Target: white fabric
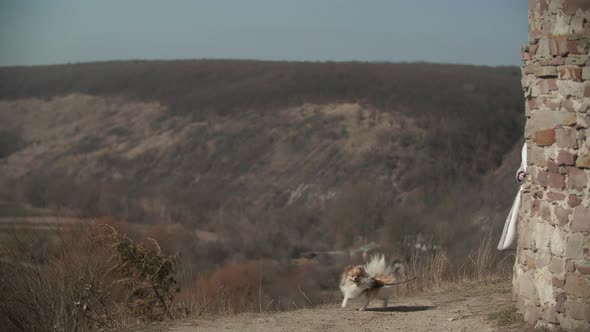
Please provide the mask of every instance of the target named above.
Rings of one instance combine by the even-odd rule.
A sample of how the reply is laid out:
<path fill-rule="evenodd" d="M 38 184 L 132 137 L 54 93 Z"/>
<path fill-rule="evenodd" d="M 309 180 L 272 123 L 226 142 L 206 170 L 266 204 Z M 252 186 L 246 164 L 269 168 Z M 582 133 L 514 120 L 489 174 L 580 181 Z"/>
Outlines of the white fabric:
<path fill-rule="evenodd" d="M 500 241 L 497 248 L 498 250 L 515 249 L 517 241 L 517 223 L 518 213 L 520 209 L 521 201 L 521 193 L 523 189 L 524 181 L 520 187 L 511 208 L 506 220 L 505 223 Z M 518 175 L 521 171 L 526 173 L 527 157 L 526 142 L 523 146 L 521 154 L 521 167 L 517 170 L 516 175 L 518 181 Z"/>

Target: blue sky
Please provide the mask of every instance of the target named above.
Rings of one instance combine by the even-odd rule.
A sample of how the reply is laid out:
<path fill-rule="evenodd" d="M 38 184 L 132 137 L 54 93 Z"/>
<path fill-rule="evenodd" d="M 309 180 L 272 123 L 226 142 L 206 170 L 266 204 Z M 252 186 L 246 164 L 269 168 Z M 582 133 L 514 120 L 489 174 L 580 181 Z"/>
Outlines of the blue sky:
<path fill-rule="evenodd" d="M 144 0 L 24 0 L 16 1 L 0 0 L 0 66 L 66 63 L 113 60 L 140 59 L 244 58 L 248 59 L 314 61 L 419 61 L 489 65 L 520 65 L 520 47 L 527 39 L 527 0 L 355 0 L 220 0 L 166 1 Z"/>

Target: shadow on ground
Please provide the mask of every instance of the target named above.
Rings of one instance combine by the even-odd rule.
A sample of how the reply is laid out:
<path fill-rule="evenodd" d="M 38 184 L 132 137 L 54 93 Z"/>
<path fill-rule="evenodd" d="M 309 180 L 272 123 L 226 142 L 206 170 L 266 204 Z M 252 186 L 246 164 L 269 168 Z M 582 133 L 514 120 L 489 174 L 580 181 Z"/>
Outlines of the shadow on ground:
<path fill-rule="evenodd" d="M 370 308 L 366 309 L 366 311 L 379 312 L 413 312 L 429 310 L 435 308 L 435 306 L 388 306 L 390 307 L 374 308 Z"/>

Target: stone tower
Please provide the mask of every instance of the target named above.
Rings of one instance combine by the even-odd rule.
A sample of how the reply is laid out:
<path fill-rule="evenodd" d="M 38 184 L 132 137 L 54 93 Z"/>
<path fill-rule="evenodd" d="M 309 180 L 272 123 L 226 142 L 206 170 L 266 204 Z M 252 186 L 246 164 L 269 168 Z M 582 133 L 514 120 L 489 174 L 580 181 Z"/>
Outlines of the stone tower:
<path fill-rule="evenodd" d="M 526 117 L 525 136 L 528 155 L 527 181 L 519 223 L 517 257 L 514 275 L 514 293 L 518 307 L 528 322 L 553 330 L 590 331 L 590 62 L 589 58 L 590 42 L 590 0 L 529 0 L 529 27 L 528 44 L 523 47 L 522 83 L 526 100 Z"/>

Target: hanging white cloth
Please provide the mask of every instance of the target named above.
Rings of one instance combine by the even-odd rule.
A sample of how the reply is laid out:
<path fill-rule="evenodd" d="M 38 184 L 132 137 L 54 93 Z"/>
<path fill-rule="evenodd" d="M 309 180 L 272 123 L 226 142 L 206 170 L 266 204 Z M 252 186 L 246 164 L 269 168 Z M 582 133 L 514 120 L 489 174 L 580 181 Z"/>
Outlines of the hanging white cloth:
<path fill-rule="evenodd" d="M 515 249 L 517 241 L 517 219 L 521 204 L 521 193 L 523 189 L 524 180 L 518 191 L 509 213 L 506 219 L 501 238 L 497 248 L 498 250 Z M 521 154 L 521 164 L 520 168 L 516 171 L 516 178 L 518 182 L 519 173 L 523 172 L 526 173 L 527 157 L 526 142 L 523 146 Z"/>

